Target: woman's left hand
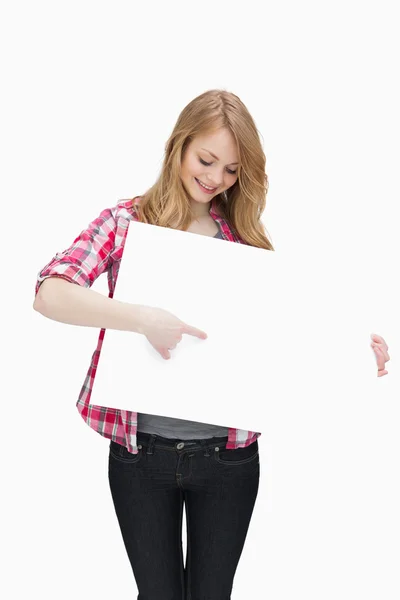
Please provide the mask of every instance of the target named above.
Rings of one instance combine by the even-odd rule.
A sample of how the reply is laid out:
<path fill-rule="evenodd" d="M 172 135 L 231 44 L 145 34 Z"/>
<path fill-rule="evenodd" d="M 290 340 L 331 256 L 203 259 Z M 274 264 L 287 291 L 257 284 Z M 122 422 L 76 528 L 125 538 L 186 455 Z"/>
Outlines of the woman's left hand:
<path fill-rule="evenodd" d="M 389 373 L 385 368 L 385 363 L 389 361 L 390 357 L 388 353 L 388 347 L 384 339 L 380 336 L 376 334 L 371 334 L 371 340 L 372 338 L 371 347 L 373 348 L 377 362 L 378 370 L 377 376 L 380 377 Z"/>

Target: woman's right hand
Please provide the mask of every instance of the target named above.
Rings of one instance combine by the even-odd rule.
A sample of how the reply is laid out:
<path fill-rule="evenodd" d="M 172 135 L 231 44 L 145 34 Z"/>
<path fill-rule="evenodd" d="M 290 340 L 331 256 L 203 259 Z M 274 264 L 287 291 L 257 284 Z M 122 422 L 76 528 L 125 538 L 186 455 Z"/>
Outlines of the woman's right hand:
<path fill-rule="evenodd" d="M 208 334 L 198 329 L 183 322 L 175 316 L 167 311 L 160 308 L 145 306 L 141 306 L 141 332 L 155 349 L 165 360 L 171 358 L 170 350 L 174 349 L 181 340 L 184 334 L 194 336 L 200 339 L 206 339 Z"/>

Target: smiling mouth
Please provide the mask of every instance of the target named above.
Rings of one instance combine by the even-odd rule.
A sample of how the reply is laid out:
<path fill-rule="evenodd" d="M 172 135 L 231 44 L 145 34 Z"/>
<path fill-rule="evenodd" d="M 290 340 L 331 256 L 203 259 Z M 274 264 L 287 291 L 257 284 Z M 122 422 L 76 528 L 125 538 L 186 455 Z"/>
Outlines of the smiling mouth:
<path fill-rule="evenodd" d="M 195 177 L 195 179 L 196 181 L 203 190 L 208 193 L 212 193 L 218 188 L 212 188 L 208 186 L 207 186 L 200 181 Z"/>

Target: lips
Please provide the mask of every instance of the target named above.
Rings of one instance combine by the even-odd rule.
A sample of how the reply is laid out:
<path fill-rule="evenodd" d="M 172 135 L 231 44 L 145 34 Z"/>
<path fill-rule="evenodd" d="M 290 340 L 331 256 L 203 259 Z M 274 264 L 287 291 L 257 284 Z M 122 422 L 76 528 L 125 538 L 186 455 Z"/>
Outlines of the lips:
<path fill-rule="evenodd" d="M 198 184 L 200 188 L 204 193 L 211 194 L 215 192 L 217 188 L 207 189 L 195 176 L 195 179 Z"/>

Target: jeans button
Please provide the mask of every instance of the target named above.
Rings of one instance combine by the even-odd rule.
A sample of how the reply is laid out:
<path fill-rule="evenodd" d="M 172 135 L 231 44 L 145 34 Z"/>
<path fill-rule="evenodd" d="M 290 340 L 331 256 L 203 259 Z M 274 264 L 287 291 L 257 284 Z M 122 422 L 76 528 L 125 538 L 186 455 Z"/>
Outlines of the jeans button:
<path fill-rule="evenodd" d="M 218 452 L 219 452 L 219 447 L 215 447 L 215 451 Z"/>
<path fill-rule="evenodd" d="M 180 450 L 183 448 L 184 448 L 184 443 L 182 442 L 177 444 L 177 449 Z"/>

